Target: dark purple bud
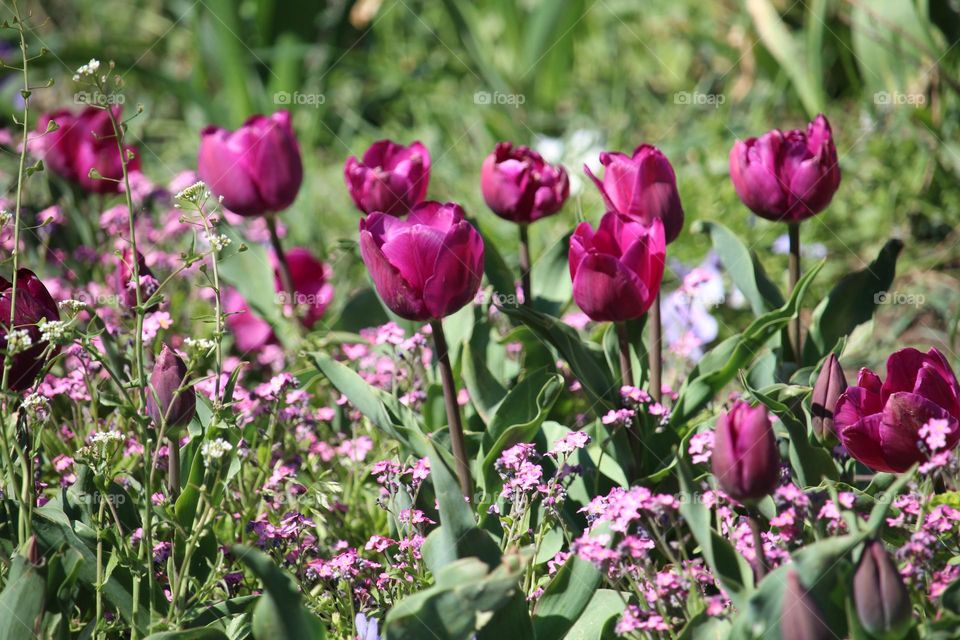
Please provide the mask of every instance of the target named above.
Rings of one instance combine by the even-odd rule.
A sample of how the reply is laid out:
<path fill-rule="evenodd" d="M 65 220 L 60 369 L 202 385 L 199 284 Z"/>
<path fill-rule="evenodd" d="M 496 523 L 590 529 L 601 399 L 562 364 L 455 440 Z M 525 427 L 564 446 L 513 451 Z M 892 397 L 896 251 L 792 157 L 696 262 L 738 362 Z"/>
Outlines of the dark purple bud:
<path fill-rule="evenodd" d="M 833 444 L 837 441 L 834 429 L 834 413 L 838 400 L 847 387 L 847 384 L 843 370 L 835 353 L 831 353 L 824 363 L 814 386 L 812 397 L 812 426 L 817 439 L 821 442 L 828 444 Z"/>
<path fill-rule="evenodd" d="M 835 640 L 837 636 L 829 627 L 818 604 L 800 582 L 796 572 L 791 570 L 787 573 L 781 607 L 780 630 L 782 640 Z"/>
<path fill-rule="evenodd" d="M 127 308 L 132 309 L 137 306 L 137 297 L 136 284 L 134 280 L 134 267 L 130 250 L 126 248 L 117 259 L 117 265 L 113 277 L 113 287 L 122 305 Z M 137 272 L 139 276 L 140 301 L 145 304 L 156 291 L 159 285 L 154 275 L 147 265 L 144 257 L 138 250 L 137 255 Z M 159 302 L 145 309 L 152 312 L 158 308 Z"/>
<path fill-rule="evenodd" d="M 714 450 L 712 458 L 713 472 L 720 488 L 732 498 L 740 502 L 756 501 L 773 492 L 778 482 L 780 461 L 776 440 L 767 411 L 763 406 L 753 407 L 739 399 L 726 414 L 722 414 L 717 420 Z"/>
<path fill-rule="evenodd" d="M 910 597 L 896 566 L 881 541 L 869 541 L 865 546 L 853 578 L 853 596 L 859 620 L 864 628 L 873 636 L 881 638 L 901 638 L 913 617 Z"/>
<path fill-rule="evenodd" d="M 13 296 L 13 285 L 0 275 L 0 369 L 4 363 L 4 352 L 9 352 L 13 348 L 8 343 L 8 334 L 12 331 L 17 331 L 23 348 L 17 348 L 12 358 L 8 382 L 9 388 L 15 391 L 23 391 L 32 385 L 48 360 L 59 352 L 59 346 L 48 352 L 48 343 L 43 340 L 39 325 L 41 321 L 56 321 L 60 319 L 58 307 L 41 280 L 30 270 L 21 267 L 16 274 L 16 300 L 12 327 L 8 326 L 11 315 L 11 303 Z"/>
<path fill-rule="evenodd" d="M 151 377 L 147 397 L 147 410 L 154 423 L 158 427 L 165 423 L 170 427 L 183 427 L 189 424 L 195 414 L 196 404 L 195 390 L 189 386 L 181 389 L 187 374 L 187 367 L 174 351 L 164 344 L 160 354 L 157 358 Z"/>

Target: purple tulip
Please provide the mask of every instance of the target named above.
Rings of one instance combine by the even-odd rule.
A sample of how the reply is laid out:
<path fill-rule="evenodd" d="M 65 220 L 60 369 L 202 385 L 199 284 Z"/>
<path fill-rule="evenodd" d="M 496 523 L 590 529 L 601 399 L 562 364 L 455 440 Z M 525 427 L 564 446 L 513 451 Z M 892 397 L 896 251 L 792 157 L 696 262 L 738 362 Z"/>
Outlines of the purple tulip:
<path fill-rule="evenodd" d="M 481 170 L 481 189 L 486 204 L 497 216 L 521 224 L 527 224 L 558 212 L 569 195 L 569 181 L 564 167 L 547 164 L 538 153 L 525 146 L 514 147 L 511 142 L 500 142 L 485 160 Z"/>
<path fill-rule="evenodd" d="M 806 132 L 800 130 L 782 131 L 775 129 L 758 138 L 737 141 L 731 151 L 729 159 L 730 175 L 736 191 L 742 202 L 756 214 L 770 220 L 796 223 L 813 216 L 825 209 L 840 185 L 841 175 L 831 129 L 827 120 L 821 113 L 808 126 Z"/>
<path fill-rule="evenodd" d="M 585 164 L 584 170 L 598 188 L 609 209 L 624 214 L 638 217 L 648 225 L 654 219 L 660 219 L 664 226 L 666 242 L 671 243 L 679 234 L 683 227 L 684 215 L 678 192 L 675 173 L 669 161 L 661 151 L 652 145 L 644 144 L 636 148 L 632 156 L 617 152 L 602 152 L 599 160 L 605 168 L 603 181 L 599 180 Z"/>
<path fill-rule="evenodd" d="M 26 331 L 32 346 L 13 356 L 8 382 L 9 388 L 15 391 L 23 391 L 31 385 L 46 363 L 45 352 L 48 345 L 42 340 L 38 324 L 41 320 L 54 321 L 59 320 L 59 312 L 55 302 L 40 279 L 30 270 L 22 268 L 17 271 L 16 277 L 17 289 L 13 328 L 19 331 Z M 4 364 L 4 352 L 7 348 L 7 336 L 10 329 L 9 325 L 11 308 L 12 284 L 0 276 L 0 369 Z M 46 358 L 52 357 L 60 350 L 57 346 Z"/>
<path fill-rule="evenodd" d="M 300 307 L 299 320 L 306 329 L 311 329 L 323 316 L 333 297 L 333 288 L 329 281 L 331 276 L 331 268 L 313 256 L 307 249 L 296 247 L 285 253 L 296 298 L 295 303 Z M 234 337 L 236 347 L 244 352 L 256 350 L 277 340 L 269 323 L 254 313 L 240 293 L 233 289 L 226 289 L 223 298 L 223 304 L 227 317 L 226 323 Z M 274 271 L 274 288 L 284 302 L 288 303 L 275 257 L 271 253 L 270 258 Z"/>
<path fill-rule="evenodd" d="M 917 463 L 927 460 L 929 452 L 917 445 L 922 439 L 919 430 L 932 420 L 942 421 L 944 448 L 949 450 L 956 446 L 960 438 L 960 386 L 946 358 L 934 347 L 925 354 L 910 347 L 894 353 L 887 359 L 887 380 L 882 383 L 877 373 L 865 368 L 859 372 L 857 385 L 847 388 L 838 401 L 834 417 L 837 436 L 851 456 L 876 471 L 901 473 Z"/>
<path fill-rule="evenodd" d="M 28 145 L 50 170 L 66 179 L 79 185 L 86 191 L 96 193 L 117 193 L 121 190 L 123 174 L 122 161 L 108 111 L 99 108 L 88 107 L 76 114 L 64 109 L 42 115 L 38 121 L 38 127 Z M 128 172 L 139 170 L 139 156 L 135 153 L 128 161 Z M 51 121 L 57 122 L 59 129 L 48 133 L 47 128 Z M 91 169 L 95 169 L 104 179 L 93 179 L 89 175 Z M 115 118 L 120 119 L 121 108 L 112 107 Z M 124 148 L 128 154 L 134 152 L 134 148 L 129 146 Z"/>
<path fill-rule="evenodd" d="M 181 388 L 187 375 L 187 367 L 174 351 L 164 344 L 154 366 L 147 395 L 147 411 L 157 428 L 165 423 L 168 427 L 186 427 L 194 417 L 196 407 L 196 394 L 192 387 Z"/>
<path fill-rule="evenodd" d="M 814 433 L 820 442 L 828 442 L 835 441 L 834 426 L 834 414 L 838 400 L 847 387 L 847 384 L 843 370 L 835 353 L 830 353 L 823 365 L 814 386 L 812 396 L 812 425 Z"/>
<path fill-rule="evenodd" d="M 837 636 L 829 626 L 819 606 L 808 590 L 802 585 L 796 572 L 792 569 L 787 572 L 781 606 L 781 613 L 779 623 L 781 640 L 836 640 Z"/>
<path fill-rule="evenodd" d="M 378 212 L 396 216 L 404 215 L 425 199 L 430 176 L 431 160 L 428 149 L 417 140 L 406 147 L 389 140 L 376 141 L 364 154 L 362 162 L 353 156 L 347 159 L 344 170 L 345 181 L 350 194 L 357 207 L 365 214 Z"/>
<path fill-rule="evenodd" d="M 912 618 L 912 609 L 910 595 L 895 564 L 881 541 L 875 540 L 866 543 L 854 574 L 852 591 L 858 617 L 864 629 L 874 637 L 891 637 L 902 638 Z"/>
<path fill-rule="evenodd" d="M 360 221 L 360 244 L 362 256 L 380 297 L 395 314 L 410 320 L 437 320 L 454 313 L 474 297 L 480 285 L 484 262 L 484 244 L 479 232 L 466 220 L 463 209 L 458 204 L 427 201 L 414 207 L 408 218 L 402 219 L 380 213 L 373 213 Z"/>
<path fill-rule="evenodd" d="M 573 287 L 573 297 L 580 309 L 594 321 L 622 321 L 640 317 L 648 310 L 655 300 L 660 287 L 665 263 L 665 248 L 664 229 L 660 220 L 655 218 L 649 227 L 635 218 L 615 212 L 608 212 L 603 217 L 595 233 L 588 221 L 578 225 L 570 240 L 569 266 Z"/>
<path fill-rule="evenodd" d="M 126 307 L 132 309 L 137 306 L 137 286 L 133 279 L 134 273 L 130 250 L 126 248 L 118 258 L 116 268 L 113 275 L 113 287 L 122 304 Z M 156 290 L 159 285 L 153 273 L 146 264 L 144 256 L 138 251 L 137 256 L 137 266 L 140 280 L 139 284 L 141 303 L 146 303 Z M 159 306 L 159 301 L 146 309 L 148 312 L 156 310 Z"/>
<path fill-rule="evenodd" d="M 300 149 L 293 131 L 289 111 L 278 111 L 270 116 L 256 115 L 248 119 L 240 128 L 233 132 L 214 126 L 207 127 L 201 133 L 201 142 L 198 157 L 198 174 L 214 195 L 223 198 L 223 205 L 232 212 L 245 216 L 256 216 L 283 211 L 294 202 L 302 182 L 303 173 Z"/>
<path fill-rule="evenodd" d="M 715 443 L 712 457 L 713 473 L 720 488 L 732 498 L 740 502 L 752 502 L 771 494 L 777 486 L 780 464 L 776 440 L 767 411 L 763 406 L 752 407 L 746 402 L 738 399 L 727 413 L 721 414 L 716 423 Z"/>

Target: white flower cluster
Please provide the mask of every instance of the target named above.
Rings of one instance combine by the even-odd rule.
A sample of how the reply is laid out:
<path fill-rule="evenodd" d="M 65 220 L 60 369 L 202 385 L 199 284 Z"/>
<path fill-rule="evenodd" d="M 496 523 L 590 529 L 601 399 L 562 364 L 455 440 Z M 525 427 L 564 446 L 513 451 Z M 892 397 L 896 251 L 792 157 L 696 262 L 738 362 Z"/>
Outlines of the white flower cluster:
<path fill-rule="evenodd" d="M 21 408 L 36 415 L 42 414 L 48 410 L 49 406 L 47 398 L 38 393 L 32 393 L 23 398 Z"/>
<path fill-rule="evenodd" d="M 68 341 L 71 334 L 70 327 L 68 322 L 58 320 L 54 321 L 44 320 L 39 325 L 42 340 L 54 344 L 62 344 Z"/>
<path fill-rule="evenodd" d="M 197 339 L 189 337 L 184 339 L 184 345 L 191 354 L 192 355 L 202 356 L 215 347 L 215 342 L 212 340 L 203 338 Z"/>
<path fill-rule="evenodd" d="M 231 243 L 231 239 L 225 235 L 221 234 L 216 234 L 208 232 L 205 235 L 207 241 L 215 252 L 220 252 Z"/>
<path fill-rule="evenodd" d="M 188 202 L 196 204 L 208 198 L 210 193 L 206 185 L 203 181 L 199 181 L 182 190 L 175 195 L 175 200 Z"/>
<path fill-rule="evenodd" d="M 73 81 L 79 81 L 82 77 L 95 75 L 99 69 L 101 63 L 96 59 L 91 59 L 88 63 L 78 68 L 76 73 L 73 77 Z"/>
<path fill-rule="evenodd" d="M 221 458 L 233 448 L 231 444 L 222 438 L 217 438 L 211 441 L 203 443 L 201 447 L 201 454 L 208 467 L 212 462 Z"/>
<path fill-rule="evenodd" d="M 105 448 L 113 443 L 122 442 L 126 439 L 119 431 L 109 431 L 95 432 L 90 438 L 91 444 Z"/>
<path fill-rule="evenodd" d="M 32 346 L 32 340 L 28 332 L 22 329 L 16 329 L 9 332 L 7 336 L 7 351 L 8 355 L 13 356 L 25 351 Z"/>
<path fill-rule="evenodd" d="M 4 210 L 0 210 L 0 228 L 4 227 L 10 222 L 12 218 L 12 214 L 7 210 L 3 209 Z"/>
<path fill-rule="evenodd" d="M 66 310 L 76 313 L 85 309 L 87 304 L 82 301 L 73 299 L 68 299 L 57 302 L 59 309 Z"/>

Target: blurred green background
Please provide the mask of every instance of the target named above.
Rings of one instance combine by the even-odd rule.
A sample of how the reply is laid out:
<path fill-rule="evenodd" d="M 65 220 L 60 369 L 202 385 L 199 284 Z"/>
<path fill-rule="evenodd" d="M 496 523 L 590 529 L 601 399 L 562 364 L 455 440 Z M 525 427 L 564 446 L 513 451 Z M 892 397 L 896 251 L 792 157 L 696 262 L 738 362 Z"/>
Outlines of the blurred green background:
<path fill-rule="evenodd" d="M 144 172 L 160 184 L 194 165 L 199 129 L 210 123 L 234 127 L 252 113 L 290 108 L 306 162 L 306 178 L 296 205 L 284 215 L 292 242 L 316 249 L 338 264 L 339 303 L 366 280 L 351 253 L 339 239 L 354 239 L 358 217 L 342 182 L 343 161 L 382 137 L 426 143 L 434 156 L 429 198 L 460 201 L 510 262 L 515 260 L 515 228 L 486 211 L 479 192 L 479 165 L 499 139 L 534 145 L 551 159 L 563 162 L 574 179 L 573 194 L 564 211 L 532 228 L 534 258 L 545 254 L 581 219 L 596 221 L 604 210 L 598 194 L 582 178 L 582 165 L 604 149 L 629 151 L 644 141 L 659 146 L 674 163 L 688 223 L 682 238 L 670 247 L 670 256 L 694 265 L 710 250 L 708 238 L 693 231 L 697 219 L 717 220 L 737 231 L 781 283 L 785 258 L 770 251 L 785 226 L 754 218 L 738 201 L 728 178 L 727 157 L 734 140 L 774 128 L 800 128 L 819 111 L 826 113 L 834 128 L 844 178 L 829 209 L 803 226 L 803 242 L 825 244 L 830 260 L 816 287 L 821 294 L 842 274 L 865 266 L 890 236 L 906 242 L 895 290 L 924 298 L 924 304 L 885 306 L 849 347 L 855 358 L 873 362 L 893 343 L 938 344 L 954 352 L 958 302 L 956 233 L 960 167 L 960 4 L 955 0 L 470 0 L 171 0 L 41 0 L 31 3 L 36 40 L 53 52 L 38 63 L 56 85 L 36 95 L 42 109 L 75 104 L 70 75 L 91 57 L 114 61 L 125 82 L 126 110 L 142 103 L 146 113 L 131 124 L 134 141 L 142 150 Z M 734 310 L 724 309 L 729 326 L 745 327 Z M 7 83 L 4 105 L 11 110 L 16 83 Z M 668 273 L 667 288 L 676 287 L 676 277 Z"/>

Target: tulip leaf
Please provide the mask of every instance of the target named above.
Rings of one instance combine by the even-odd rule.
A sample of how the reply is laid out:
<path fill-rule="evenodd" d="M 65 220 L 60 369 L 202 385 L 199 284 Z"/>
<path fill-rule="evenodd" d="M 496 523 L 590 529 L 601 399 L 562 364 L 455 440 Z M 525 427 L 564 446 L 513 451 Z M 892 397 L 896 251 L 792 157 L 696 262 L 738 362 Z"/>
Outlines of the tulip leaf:
<path fill-rule="evenodd" d="M 563 638 L 563 640 L 612 640 L 617 637 L 613 631 L 613 620 L 621 614 L 625 607 L 623 596 L 616 591 L 609 589 L 598 589 L 594 593 L 587 606 L 571 628 Z"/>
<path fill-rule="evenodd" d="M 877 305 L 894 280 L 897 260 L 904 243 L 897 239 L 891 239 L 885 244 L 874 261 L 864 269 L 844 276 L 816 308 L 813 313 L 804 347 L 804 362 L 808 365 L 815 364 L 834 348 L 838 341 L 849 334 L 859 325 L 871 319 Z"/>
<path fill-rule="evenodd" d="M 530 442 L 537 434 L 549 411 L 558 397 L 563 387 L 563 377 L 554 371 L 542 369 L 527 374 L 507 395 L 497 409 L 483 437 L 483 455 L 481 469 L 485 488 L 488 494 L 496 490 L 499 484 L 495 468 L 496 460 L 504 450 L 516 444 Z"/>
<path fill-rule="evenodd" d="M 537 602 L 533 619 L 536 640 L 559 640 L 570 637 L 566 635 L 581 616 L 594 597 L 602 579 L 602 574 L 592 563 L 573 554 L 556 573 Z"/>
<path fill-rule="evenodd" d="M 169 631 L 152 634 L 146 637 L 145 640 L 228 640 L 228 636 L 220 629 L 212 627 L 205 627 L 175 631 Z"/>
<path fill-rule="evenodd" d="M 489 423 L 496 408 L 506 395 L 507 391 L 493 375 L 488 368 L 483 354 L 479 353 L 470 340 L 470 342 L 465 343 L 461 363 L 461 376 L 468 392 L 473 406 L 484 422 Z"/>
<path fill-rule="evenodd" d="M 735 607 L 742 610 L 753 588 L 753 571 L 746 559 L 741 556 L 726 538 L 720 535 L 711 525 L 711 512 L 700 500 L 694 499 L 700 490 L 695 483 L 690 469 L 687 464 L 681 457 L 677 456 L 677 474 L 683 499 L 680 500 L 680 513 L 700 547 L 701 554 L 720 584 L 727 593 Z"/>
<path fill-rule="evenodd" d="M 318 619 L 303 606 L 301 593 L 292 577 L 275 565 L 269 557 L 257 549 L 243 545 L 233 545 L 230 552 L 246 565 L 263 584 L 264 592 L 255 606 L 253 616 L 253 636 L 255 640 L 323 640 L 325 633 Z"/>
<path fill-rule="evenodd" d="M 553 346 L 568 364 L 588 395 L 598 416 L 618 405 L 618 386 L 601 350 L 597 345 L 584 341 L 575 329 L 555 318 L 522 306 L 503 305 L 498 307 L 502 312 L 526 325 L 539 339 Z"/>
<path fill-rule="evenodd" d="M 0 609 L 3 613 L 0 617 L 0 638 L 7 640 L 32 640 L 39 635 L 34 631 L 39 630 L 39 620 L 44 612 L 46 582 L 42 574 L 20 554 L 14 556 L 9 573 L 6 577 L 6 586 L 0 594 Z"/>
<path fill-rule="evenodd" d="M 801 277 L 787 302 L 780 308 L 756 318 L 743 333 L 733 336 L 722 342 L 704 356 L 683 384 L 671 415 L 671 424 L 677 427 L 684 426 L 712 400 L 737 374 L 739 370 L 747 367 L 760 353 L 768 341 L 780 332 L 799 311 L 801 303 L 813 279 L 823 266 L 822 262 Z"/>
<path fill-rule="evenodd" d="M 711 221 L 697 221 L 693 230 L 705 232 L 711 239 L 713 251 L 717 254 L 733 283 L 743 294 L 750 305 L 755 316 L 760 316 L 784 305 L 783 296 L 777 287 L 768 277 L 761 263 L 736 234 L 720 223 Z"/>
<path fill-rule="evenodd" d="M 572 297 L 572 282 L 569 276 L 569 239 L 571 234 L 567 234 L 558 240 L 541 255 L 536 257 L 531 271 L 533 306 L 539 311 L 558 314 L 563 306 Z M 564 3 L 545 3 L 545 5 Z"/>

